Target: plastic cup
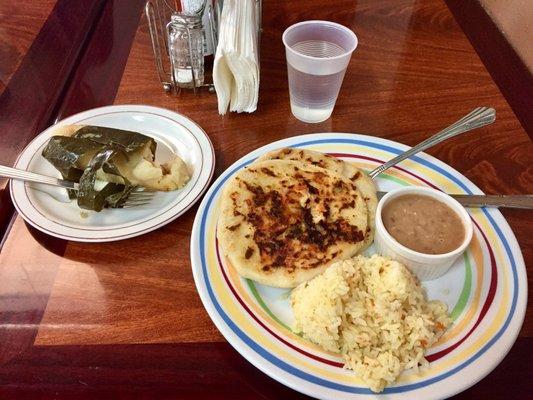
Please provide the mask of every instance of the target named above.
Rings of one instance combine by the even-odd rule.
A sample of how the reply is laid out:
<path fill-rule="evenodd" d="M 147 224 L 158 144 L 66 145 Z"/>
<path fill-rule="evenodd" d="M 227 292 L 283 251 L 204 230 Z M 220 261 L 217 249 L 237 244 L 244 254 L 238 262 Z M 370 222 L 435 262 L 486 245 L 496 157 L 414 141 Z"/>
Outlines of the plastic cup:
<path fill-rule="evenodd" d="M 337 99 L 346 69 L 352 54 L 358 43 L 355 33 L 342 25 L 327 21 L 313 20 L 295 24 L 286 29 L 282 38 L 286 51 L 291 110 L 293 115 L 299 120 L 310 123 L 322 122 L 330 117 Z"/>

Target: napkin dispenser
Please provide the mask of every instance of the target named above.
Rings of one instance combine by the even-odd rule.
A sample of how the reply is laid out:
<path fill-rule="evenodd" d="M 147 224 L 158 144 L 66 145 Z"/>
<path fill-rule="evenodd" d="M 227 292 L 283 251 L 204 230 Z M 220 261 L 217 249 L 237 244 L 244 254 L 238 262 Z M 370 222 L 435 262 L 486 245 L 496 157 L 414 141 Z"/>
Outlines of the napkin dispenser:
<path fill-rule="evenodd" d="M 158 77 L 165 91 L 178 93 L 182 90 L 192 90 L 195 94 L 199 89 L 206 88 L 211 92 L 215 92 L 215 86 L 212 81 L 212 72 L 204 62 L 204 58 L 218 48 L 219 29 L 229 25 L 222 21 L 224 5 L 228 4 L 227 9 L 235 9 L 235 5 L 253 9 L 254 15 L 253 21 L 254 27 L 254 46 L 258 53 L 261 15 L 261 0 L 195 0 L 181 0 L 182 6 L 178 7 L 175 2 L 169 3 L 170 0 L 148 0 L 145 8 Z M 199 4 L 198 9 L 190 9 L 193 4 Z"/>

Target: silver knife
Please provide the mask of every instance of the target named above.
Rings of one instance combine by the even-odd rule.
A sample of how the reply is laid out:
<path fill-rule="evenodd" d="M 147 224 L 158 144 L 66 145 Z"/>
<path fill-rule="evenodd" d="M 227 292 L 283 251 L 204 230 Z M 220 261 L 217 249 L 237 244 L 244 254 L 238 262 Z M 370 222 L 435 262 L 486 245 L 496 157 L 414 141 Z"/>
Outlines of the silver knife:
<path fill-rule="evenodd" d="M 479 195 L 457 194 L 448 194 L 465 207 L 495 207 L 510 208 L 533 209 L 533 195 Z M 387 192 L 379 191 L 377 193 L 378 200 L 381 199 Z"/>

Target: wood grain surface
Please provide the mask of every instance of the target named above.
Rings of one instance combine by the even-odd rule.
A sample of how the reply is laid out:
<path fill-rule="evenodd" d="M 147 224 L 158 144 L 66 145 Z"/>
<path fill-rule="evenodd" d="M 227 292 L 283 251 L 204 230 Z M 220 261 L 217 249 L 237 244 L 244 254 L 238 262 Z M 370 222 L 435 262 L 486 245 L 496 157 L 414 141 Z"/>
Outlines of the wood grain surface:
<path fill-rule="evenodd" d="M 114 104 L 148 104 L 181 112 L 199 123 L 213 141 L 217 159 L 215 176 L 248 152 L 272 141 L 299 134 L 332 131 L 370 134 L 413 145 L 452 122 L 478 105 L 494 106 L 498 114 L 495 124 L 439 145 L 428 152 L 460 171 L 487 193 L 533 193 L 533 145 L 493 80 L 443 1 L 339 1 L 334 4 L 321 0 L 276 2 L 265 0 L 263 6 L 263 30 L 261 48 L 261 87 L 258 111 L 252 114 L 218 116 L 215 96 L 209 93 L 172 95 L 164 94 L 156 74 L 144 17 L 141 21 L 114 100 Z M 304 397 L 272 380 L 249 364 L 228 345 L 208 318 L 194 287 L 189 258 L 190 231 L 196 210 L 195 206 L 173 223 L 139 238 L 104 244 L 87 244 L 59 241 L 37 232 L 17 217 L 0 255 L 0 392 L 11 397 L 27 396 L 93 398 L 137 397 L 296 398 Z M 290 114 L 285 59 L 280 35 L 289 24 L 308 19 L 325 19 L 341 23 L 356 31 L 360 45 L 352 57 L 333 116 L 325 122 L 313 125 L 300 122 Z M 533 345 L 532 301 L 519 339 L 502 364 L 486 378 L 456 398 L 526 398 L 532 387 L 528 375 Z M 92 107 L 113 99 L 109 88 L 100 81 L 84 80 L 83 91 L 75 90 L 58 109 L 79 111 L 78 105 Z M 531 278 L 533 261 L 532 213 L 508 209 L 504 214 L 518 238 Z M 82 87 L 80 73 L 69 87 Z"/>
<path fill-rule="evenodd" d="M 37 2 L 25 0 L 21 1 L 3 1 L 1 7 L 3 13 L 0 25 L 2 29 L 2 42 L 2 52 L 9 52 L 11 47 L 13 54 L 0 57 L 0 71 L 9 81 L 0 95 L 0 161 L 2 165 L 12 166 L 18 155 L 33 137 L 52 123 L 55 108 L 78 61 L 78 57 L 96 19 L 99 15 L 104 0 L 85 1 L 81 0 L 60 0 L 56 2 Z M 0 233 L 4 233 L 13 213 L 13 209 L 6 186 L 7 180 L 0 177 Z M 48 12 L 46 20 L 42 22 Z"/>
<path fill-rule="evenodd" d="M 0 94 L 3 92 L 11 77 L 17 69 L 44 23 L 54 7 L 56 0 L 44 0 L 37 3 L 29 1 L 4 1 L 0 2 Z"/>
<path fill-rule="evenodd" d="M 96 107 L 111 104 L 114 100 L 140 18 L 146 0 L 107 0 L 99 20 L 95 23 L 93 35 L 80 60 L 79 65 L 72 78 L 72 83 L 66 92 L 56 116 L 57 121 L 79 112 Z"/>
<path fill-rule="evenodd" d="M 99 15 L 103 0 L 86 2 L 80 0 L 73 1 L 59 0 L 49 12 L 48 17 L 28 49 L 19 56 L 23 58 L 15 63 L 18 67 L 11 77 L 7 86 L 0 97 L 0 129 L 3 133 L 0 137 L 0 160 L 7 165 L 11 165 L 18 154 L 34 135 L 48 125 L 56 104 L 78 59 L 81 50 L 95 20 Z M 30 16 L 33 11 L 32 1 L 6 1 L 2 7 L 7 9 L 10 5 L 19 15 L 27 9 Z M 5 28 L 10 29 L 18 22 L 18 29 L 26 28 L 32 32 L 39 29 L 38 23 L 29 18 L 25 19 L 19 18 L 10 23 L 6 23 Z M 30 38 L 15 39 L 11 33 L 12 42 L 15 47 L 20 42 L 20 52 L 25 50 L 25 44 Z M 2 70 L 10 70 L 10 57 L 1 60 Z"/>
<path fill-rule="evenodd" d="M 512 43 L 507 40 L 507 33 L 503 33 L 494 19 L 479 1 L 446 0 L 447 5 L 471 42 L 502 92 L 530 137 L 533 137 L 533 116 L 531 112 L 533 108 L 533 71 L 526 65 L 526 61 L 517 53 Z M 508 1 L 502 8 L 508 8 L 517 14 L 517 9 Z M 522 32 L 526 37 L 530 37 L 532 32 Z M 523 20 L 527 22 L 527 17 L 522 16 Z M 521 4 L 527 7 L 526 3 Z M 472 23 L 473 19 L 477 23 Z"/>

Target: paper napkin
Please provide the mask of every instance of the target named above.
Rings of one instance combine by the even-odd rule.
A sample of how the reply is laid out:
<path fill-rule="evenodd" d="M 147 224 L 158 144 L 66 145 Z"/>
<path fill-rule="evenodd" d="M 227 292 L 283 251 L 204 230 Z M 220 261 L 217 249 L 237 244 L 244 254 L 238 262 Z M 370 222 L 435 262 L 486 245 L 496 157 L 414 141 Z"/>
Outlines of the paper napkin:
<path fill-rule="evenodd" d="M 225 0 L 220 19 L 219 35 L 213 70 L 213 78 L 218 100 L 218 110 L 221 115 L 225 114 L 229 108 L 232 112 L 254 112 L 257 107 L 259 84 L 259 71 L 257 29 L 257 25 L 254 0 Z"/>

